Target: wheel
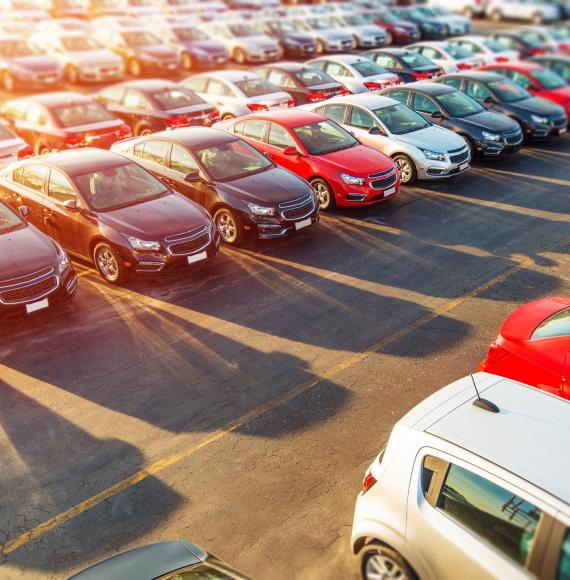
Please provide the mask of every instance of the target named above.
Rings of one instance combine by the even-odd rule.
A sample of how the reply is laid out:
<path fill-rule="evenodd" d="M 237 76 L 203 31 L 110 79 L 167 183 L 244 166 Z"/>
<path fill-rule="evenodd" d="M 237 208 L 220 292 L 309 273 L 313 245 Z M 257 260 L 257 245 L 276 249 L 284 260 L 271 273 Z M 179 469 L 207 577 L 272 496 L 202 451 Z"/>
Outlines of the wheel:
<path fill-rule="evenodd" d="M 357 50 L 359 47 L 359 42 L 357 37 L 355 36 L 353 36 L 352 39 L 352 48 L 353 50 Z"/>
<path fill-rule="evenodd" d="M 238 220 L 232 211 L 228 208 L 221 208 L 216 211 L 214 215 L 214 221 L 222 239 L 226 244 L 237 245 L 242 241 L 243 235 L 243 231 Z"/>
<path fill-rule="evenodd" d="M 126 270 L 122 259 L 107 243 L 99 243 L 95 248 L 93 254 L 95 266 L 100 275 L 108 282 L 114 284 L 120 284 L 126 280 Z"/>
<path fill-rule="evenodd" d="M 72 65 L 68 65 L 65 67 L 64 74 L 66 79 L 68 83 L 73 84 L 77 84 L 79 81 L 79 74 L 77 68 Z"/>
<path fill-rule="evenodd" d="M 500 22 L 502 19 L 502 15 L 500 11 L 496 9 L 491 12 L 490 17 L 493 22 Z"/>
<path fill-rule="evenodd" d="M 221 118 L 221 120 L 229 120 L 235 118 L 235 115 L 234 115 L 230 113 L 225 113 Z"/>
<path fill-rule="evenodd" d="M 415 580 L 416 576 L 413 571 L 402 556 L 396 551 L 388 547 L 373 543 L 368 545 L 363 548 L 361 560 L 361 576 L 363 580 L 386 580 L 390 579 L 405 580 Z"/>
<path fill-rule="evenodd" d="M 393 157 L 393 159 L 400 173 L 402 185 L 412 185 L 417 179 L 417 169 L 414 163 L 411 158 L 404 154 L 398 154 Z"/>
<path fill-rule="evenodd" d="M 318 39 L 316 43 L 316 53 L 319 54 L 324 54 L 325 52 L 325 46 L 322 40 Z"/>
<path fill-rule="evenodd" d="M 193 66 L 193 62 L 192 57 L 189 53 L 185 52 L 184 52 L 181 57 L 181 64 L 182 68 L 186 71 L 188 71 L 192 70 Z"/>
<path fill-rule="evenodd" d="M 469 6 L 466 6 L 463 11 L 463 14 L 466 18 L 473 19 L 475 14 L 473 8 Z"/>
<path fill-rule="evenodd" d="M 542 25 L 544 21 L 544 18 L 542 14 L 538 12 L 532 16 L 531 22 L 535 25 Z"/>
<path fill-rule="evenodd" d="M 138 77 L 142 76 L 142 67 L 140 63 L 136 58 L 133 58 L 128 61 L 127 66 L 127 70 L 128 74 L 132 77 L 138 78 Z"/>
<path fill-rule="evenodd" d="M 135 126 L 134 133 L 137 136 L 142 136 L 151 134 L 152 132 L 150 128 L 147 124 L 140 123 Z"/>
<path fill-rule="evenodd" d="M 319 206 L 320 210 L 327 210 L 332 209 L 335 205 L 335 201 L 334 194 L 330 186 L 324 179 L 320 178 L 314 178 L 311 182 L 315 192 Z"/>
<path fill-rule="evenodd" d="M 236 48 L 233 53 L 233 57 L 236 63 L 242 65 L 246 63 L 246 55 L 245 51 L 241 48 Z"/>
<path fill-rule="evenodd" d="M 394 43 L 394 38 L 391 32 L 390 31 L 386 31 L 386 36 L 387 40 L 386 44 L 389 45 L 395 44 Z"/>
<path fill-rule="evenodd" d="M 42 155 L 50 152 L 50 148 L 43 144 L 37 141 L 34 145 L 34 155 Z"/>
<path fill-rule="evenodd" d="M 14 80 L 13 75 L 8 71 L 6 71 L 2 73 L 2 86 L 4 90 L 5 91 L 9 93 L 15 92 L 14 91 Z"/>

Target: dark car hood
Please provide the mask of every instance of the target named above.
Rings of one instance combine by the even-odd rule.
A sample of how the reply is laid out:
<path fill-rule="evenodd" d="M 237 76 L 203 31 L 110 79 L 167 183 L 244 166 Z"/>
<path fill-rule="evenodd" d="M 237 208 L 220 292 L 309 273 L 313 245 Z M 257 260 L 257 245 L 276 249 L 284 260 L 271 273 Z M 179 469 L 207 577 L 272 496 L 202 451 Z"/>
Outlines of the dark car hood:
<path fill-rule="evenodd" d="M 285 40 L 299 42 L 309 43 L 314 44 L 314 38 L 310 35 L 306 33 L 284 33 L 279 35 L 280 40 Z"/>
<path fill-rule="evenodd" d="M 218 42 L 213 40 L 197 40 L 184 43 L 185 46 L 190 50 L 197 50 L 205 52 L 209 54 L 213 54 L 224 55 L 228 53 L 225 47 Z"/>
<path fill-rule="evenodd" d="M 173 193 L 159 198 L 135 205 L 122 208 L 99 214 L 100 221 L 121 233 L 138 237 L 147 240 L 160 240 L 167 236 L 184 232 L 201 225 L 205 225 L 209 221 L 204 212 L 198 205 L 179 194 Z"/>
<path fill-rule="evenodd" d="M 24 56 L 12 58 L 8 60 L 13 64 L 31 71 L 38 73 L 53 71 L 57 71 L 59 67 L 57 61 L 52 57 L 48 55 L 33 55 L 31 56 Z"/>
<path fill-rule="evenodd" d="M 174 47 L 163 45 L 151 45 L 149 46 L 137 47 L 133 49 L 140 54 L 148 55 L 151 57 L 159 59 L 176 59 L 178 56 L 178 52 Z"/>
<path fill-rule="evenodd" d="M 292 200 L 304 194 L 310 193 L 312 189 L 308 183 L 290 171 L 276 167 L 276 168 L 245 177 L 230 182 L 218 183 L 218 190 L 226 192 L 245 202 L 264 203 L 278 203 Z"/>
<path fill-rule="evenodd" d="M 541 115 L 551 115 L 564 113 L 562 107 L 558 106 L 547 100 L 537 97 L 532 97 L 513 103 L 503 103 L 513 111 L 520 110 L 531 113 Z"/>
<path fill-rule="evenodd" d="M 4 280 L 27 275 L 47 267 L 51 267 L 56 265 L 58 252 L 55 245 L 48 237 L 32 226 L 29 225 L 20 229 L 0 235 L 0 278 Z"/>
<path fill-rule="evenodd" d="M 394 23 L 390 23 L 390 26 L 395 27 L 399 27 L 403 28 L 407 30 L 417 30 L 417 25 L 410 22 L 401 20 L 399 20 Z"/>
<path fill-rule="evenodd" d="M 456 119 L 459 123 L 476 127 L 477 128 L 488 129 L 500 132 L 509 131 L 513 131 L 518 127 L 517 123 L 502 114 L 490 111 L 485 111 L 467 117 Z"/>

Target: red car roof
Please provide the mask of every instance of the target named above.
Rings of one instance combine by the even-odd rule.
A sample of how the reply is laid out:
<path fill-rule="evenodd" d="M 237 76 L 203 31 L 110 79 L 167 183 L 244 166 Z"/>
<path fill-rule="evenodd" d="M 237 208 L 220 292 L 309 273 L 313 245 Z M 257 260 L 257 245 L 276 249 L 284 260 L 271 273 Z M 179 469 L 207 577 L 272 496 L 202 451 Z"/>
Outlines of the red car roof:
<path fill-rule="evenodd" d="M 510 315 L 504 322 L 500 330 L 500 334 L 504 339 L 516 341 L 528 340 L 536 328 L 546 319 L 560 311 L 570 307 L 570 298 L 564 297 L 551 297 L 533 301 L 519 308 Z"/>
<path fill-rule="evenodd" d="M 525 61 L 511 61 L 509 62 L 486 65 L 479 67 L 479 70 L 496 69 L 496 68 L 516 70 L 529 72 L 538 70 L 544 68 L 543 66 L 537 63 Z"/>

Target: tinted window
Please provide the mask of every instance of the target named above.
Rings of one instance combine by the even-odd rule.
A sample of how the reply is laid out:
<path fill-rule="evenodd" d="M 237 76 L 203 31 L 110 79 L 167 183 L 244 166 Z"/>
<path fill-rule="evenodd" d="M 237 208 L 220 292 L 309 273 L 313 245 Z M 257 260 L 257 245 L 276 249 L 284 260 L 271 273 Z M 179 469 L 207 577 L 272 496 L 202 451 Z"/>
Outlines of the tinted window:
<path fill-rule="evenodd" d="M 342 65 L 337 63 L 332 62 L 328 64 L 326 70 L 327 73 L 332 76 L 349 77 L 353 76 L 351 72 L 347 68 Z"/>
<path fill-rule="evenodd" d="M 374 111 L 376 115 L 384 125 L 391 133 L 399 135 L 414 132 L 428 127 L 429 123 L 422 118 L 418 113 L 403 104 L 397 104 Z"/>
<path fill-rule="evenodd" d="M 277 90 L 275 86 L 265 79 L 261 78 L 254 79 L 251 79 L 244 81 L 235 82 L 236 87 L 240 89 L 247 97 L 255 97 L 275 93 Z"/>
<path fill-rule="evenodd" d="M 296 147 L 296 143 L 286 129 L 281 126 L 274 123 L 270 123 L 270 126 L 268 140 L 268 144 L 284 149 L 287 147 Z"/>
<path fill-rule="evenodd" d="M 221 571 L 206 564 L 198 564 L 191 567 L 186 570 L 178 571 L 173 574 L 166 576 L 163 580 L 232 580 L 232 577 Z"/>
<path fill-rule="evenodd" d="M 542 322 L 532 334 L 531 339 L 549 338 L 561 336 L 570 336 L 570 307 L 561 311 Z"/>
<path fill-rule="evenodd" d="M 12 103 L 8 102 L 4 108 L 3 113 L 6 117 L 17 120 L 21 120 L 25 118 L 27 108 L 27 104 L 24 102 L 14 102 Z"/>
<path fill-rule="evenodd" d="M 539 70 L 530 72 L 531 76 L 536 80 L 545 88 L 549 90 L 552 90 L 564 87 L 566 84 L 563 78 L 562 78 L 556 73 L 546 68 L 544 68 Z"/>
<path fill-rule="evenodd" d="M 169 146 L 169 143 L 166 141 L 154 140 L 145 141 L 143 151 L 142 158 L 148 161 L 163 165 L 166 163 L 166 158 Z"/>
<path fill-rule="evenodd" d="M 374 121 L 371 115 L 365 111 L 357 107 L 353 107 L 351 115 L 350 125 L 351 125 L 357 128 L 365 129 L 369 129 L 375 125 Z"/>
<path fill-rule="evenodd" d="M 479 113 L 485 110 L 479 103 L 461 91 L 457 90 L 450 93 L 443 94 L 436 97 L 436 99 L 447 113 L 451 116 L 460 118 L 465 117 Z"/>
<path fill-rule="evenodd" d="M 34 124 L 45 125 L 47 124 L 48 118 L 44 108 L 38 105 L 31 105 L 26 115 L 26 120 L 29 122 Z"/>
<path fill-rule="evenodd" d="M 568 580 L 570 577 L 570 530 L 567 530 L 564 539 L 562 546 L 560 557 L 556 574 L 556 580 Z"/>
<path fill-rule="evenodd" d="M 59 121 L 63 127 L 70 127 L 87 124 L 115 120 L 114 116 L 106 110 L 103 106 L 96 102 L 88 102 L 79 104 L 60 107 L 53 109 L 53 114 Z"/>
<path fill-rule="evenodd" d="M 428 97 L 419 93 L 416 93 L 413 98 L 413 108 L 417 111 L 431 114 L 434 112 L 439 111 L 439 107 Z"/>
<path fill-rule="evenodd" d="M 98 98 L 101 102 L 109 104 L 117 104 L 121 103 L 124 93 L 124 89 L 120 87 L 111 87 L 106 89 L 99 94 Z"/>
<path fill-rule="evenodd" d="M 232 92 L 228 86 L 224 83 L 212 79 L 209 83 L 207 89 L 207 93 L 211 95 L 220 96 L 234 96 Z"/>
<path fill-rule="evenodd" d="M 320 121 L 318 122 L 293 128 L 293 130 L 298 138 L 303 144 L 309 153 L 313 155 L 322 155 L 346 149 L 359 143 L 353 136 L 335 122 L 331 121 Z"/>
<path fill-rule="evenodd" d="M 8 128 L 1 124 L 0 125 L 0 140 L 11 139 L 15 138 L 15 136 Z"/>
<path fill-rule="evenodd" d="M 193 90 L 200 92 L 204 92 L 206 88 L 206 85 L 208 81 L 208 77 L 194 77 L 196 78 L 191 78 L 184 81 L 184 85 Z"/>
<path fill-rule="evenodd" d="M 244 122 L 242 121 L 243 122 L 239 122 L 234 125 L 232 130 L 233 132 L 234 133 L 238 135 L 243 135 L 244 126 Z"/>
<path fill-rule="evenodd" d="M 345 116 L 346 106 L 341 104 L 331 104 L 325 106 L 324 111 L 324 115 L 329 118 L 341 124 L 345 122 Z"/>
<path fill-rule="evenodd" d="M 77 199 L 76 193 L 68 178 L 60 172 L 52 169 L 50 175 L 48 185 L 48 196 L 62 203 L 63 203 L 69 200 L 73 200 Z"/>
<path fill-rule="evenodd" d="M 409 95 L 408 91 L 402 90 L 393 90 L 395 91 L 390 91 L 387 96 L 398 101 L 402 103 L 407 104 Z"/>
<path fill-rule="evenodd" d="M 533 86 L 533 83 L 524 75 L 516 71 L 511 72 L 506 75 L 513 79 L 512 80 L 523 88 L 527 89 Z"/>
<path fill-rule="evenodd" d="M 335 82 L 329 75 L 317 69 L 309 68 L 298 72 L 296 76 L 304 86 L 309 87 L 315 86 L 328 83 Z"/>
<path fill-rule="evenodd" d="M 490 82 L 489 86 L 495 93 L 502 102 L 510 103 L 520 101 L 532 96 L 524 89 L 515 83 L 514 83 L 508 79 L 503 80 Z"/>
<path fill-rule="evenodd" d="M 570 81 L 570 66 L 569 66 L 562 62 L 553 62 L 550 67 L 559 75 L 567 81 Z"/>
<path fill-rule="evenodd" d="M 466 86 L 466 93 L 473 98 L 483 100 L 489 97 L 492 97 L 491 93 L 482 83 L 471 81 L 469 81 Z"/>
<path fill-rule="evenodd" d="M 170 168 L 173 170 L 185 175 L 198 170 L 198 165 L 187 150 L 177 145 L 173 145 L 172 148 L 170 158 Z"/>
<path fill-rule="evenodd" d="M 423 47 L 421 50 L 421 54 L 422 54 L 429 59 L 441 59 L 445 60 L 445 56 L 438 51 L 430 47 Z"/>
<path fill-rule="evenodd" d="M 145 111 L 150 111 L 154 110 L 152 104 L 141 94 L 137 92 L 129 90 L 126 94 L 124 100 L 124 106 L 128 108 L 137 109 Z"/>
<path fill-rule="evenodd" d="M 460 89 L 462 84 L 462 79 L 458 78 L 450 78 L 442 80 L 442 84 L 453 87 L 457 89 Z"/>
<path fill-rule="evenodd" d="M 265 121 L 261 120 L 248 120 L 244 122 L 243 132 L 243 136 L 260 141 L 261 141 L 265 126 Z"/>
<path fill-rule="evenodd" d="M 272 84 L 276 86 L 283 87 L 295 87 L 294 82 L 284 73 L 280 71 L 272 69 L 268 76 L 268 81 Z"/>
<path fill-rule="evenodd" d="M 482 477 L 455 465 L 450 465 L 437 505 L 443 511 L 505 554 L 521 564 L 524 564 L 532 546 L 537 525 L 542 511 L 529 502 Z"/>
<path fill-rule="evenodd" d="M 152 96 L 162 109 L 169 110 L 196 105 L 204 102 L 190 91 L 183 88 L 177 89 L 172 89 L 168 88 L 159 92 L 153 93 Z"/>
<path fill-rule="evenodd" d="M 364 77 L 368 77 L 380 74 L 386 73 L 388 71 L 376 62 L 372 61 L 362 61 L 364 62 L 354 63 L 353 68 Z"/>
<path fill-rule="evenodd" d="M 48 168 L 41 165 L 32 165 L 34 164 L 24 166 L 21 171 L 14 172 L 13 180 L 16 181 L 27 187 L 36 191 L 42 191 L 44 180 L 48 172 Z"/>

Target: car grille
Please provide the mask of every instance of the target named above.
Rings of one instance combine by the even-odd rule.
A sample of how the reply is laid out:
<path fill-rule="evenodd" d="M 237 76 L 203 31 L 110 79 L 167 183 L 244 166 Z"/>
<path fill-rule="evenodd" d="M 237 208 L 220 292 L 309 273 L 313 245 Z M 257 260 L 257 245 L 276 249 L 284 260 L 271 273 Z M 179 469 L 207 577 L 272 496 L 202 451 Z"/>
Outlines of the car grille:
<path fill-rule="evenodd" d="M 563 117 L 559 117 L 552 119 L 552 125 L 558 128 L 561 128 L 566 126 L 568 122 L 567 118 L 564 115 Z"/>
<path fill-rule="evenodd" d="M 522 134 L 520 130 L 516 130 L 518 131 L 504 135 L 505 142 L 510 145 L 519 143 L 522 138 Z"/>
<path fill-rule="evenodd" d="M 451 155 L 449 160 L 453 163 L 461 163 L 465 161 L 469 158 L 469 150 L 468 152 L 467 150 L 462 153 L 455 155 Z"/>
<path fill-rule="evenodd" d="M 0 302 L 7 304 L 18 304 L 27 303 L 39 300 L 56 290 L 59 285 L 59 279 L 54 273 L 53 268 L 46 268 L 37 272 L 15 279 L 0 282 Z"/>
<path fill-rule="evenodd" d="M 282 217 L 286 220 L 297 220 L 302 219 L 310 215 L 315 209 L 315 202 L 313 194 L 308 194 L 290 201 L 281 203 L 279 205 L 279 209 Z"/>
<path fill-rule="evenodd" d="M 374 189 L 379 190 L 383 190 L 392 187 L 397 181 L 397 174 L 395 174 L 383 179 L 379 179 L 371 181 L 370 186 Z"/>
<path fill-rule="evenodd" d="M 394 167 L 384 171 L 371 174 L 368 176 L 370 180 L 380 178 L 386 176 L 390 174 L 394 171 Z"/>
<path fill-rule="evenodd" d="M 186 255 L 195 253 L 207 247 L 211 240 L 210 225 L 203 225 L 188 231 L 166 237 L 165 240 L 168 252 L 173 255 Z"/>

